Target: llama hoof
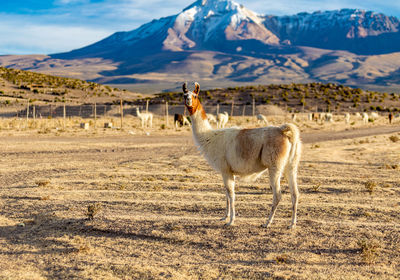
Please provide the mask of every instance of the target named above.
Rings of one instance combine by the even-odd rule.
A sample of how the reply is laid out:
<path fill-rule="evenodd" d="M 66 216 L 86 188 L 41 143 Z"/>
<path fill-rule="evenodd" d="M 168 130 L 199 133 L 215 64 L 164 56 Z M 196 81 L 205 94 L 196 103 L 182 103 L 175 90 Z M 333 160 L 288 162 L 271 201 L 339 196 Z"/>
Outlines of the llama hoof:
<path fill-rule="evenodd" d="M 290 224 L 292 225 L 288 226 L 288 229 L 292 230 L 296 229 L 296 224 Z"/>
<path fill-rule="evenodd" d="M 220 221 L 224 221 L 227 222 L 228 218 L 229 217 L 224 217 L 220 219 Z"/>
<path fill-rule="evenodd" d="M 226 223 L 225 222 L 224 227 L 230 227 L 234 226 L 234 223 L 232 222 L 228 222 L 230 223 Z"/>
<path fill-rule="evenodd" d="M 264 228 L 269 228 L 270 225 L 268 224 L 263 224 L 259 227 Z"/>

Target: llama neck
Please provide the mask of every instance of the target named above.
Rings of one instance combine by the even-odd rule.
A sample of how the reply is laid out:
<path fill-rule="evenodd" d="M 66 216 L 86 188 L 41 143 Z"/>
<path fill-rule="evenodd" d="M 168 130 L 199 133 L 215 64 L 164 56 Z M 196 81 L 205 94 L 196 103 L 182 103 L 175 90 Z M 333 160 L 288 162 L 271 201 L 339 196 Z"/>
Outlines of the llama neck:
<path fill-rule="evenodd" d="M 200 105 L 198 109 L 197 109 L 195 113 L 190 116 L 192 121 L 192 130 L 194 135 L 196 136 L 204 132 L 212 130 L 212 128 L 210 124 L 207 119 L 206 114 L 200 103 Z"/>

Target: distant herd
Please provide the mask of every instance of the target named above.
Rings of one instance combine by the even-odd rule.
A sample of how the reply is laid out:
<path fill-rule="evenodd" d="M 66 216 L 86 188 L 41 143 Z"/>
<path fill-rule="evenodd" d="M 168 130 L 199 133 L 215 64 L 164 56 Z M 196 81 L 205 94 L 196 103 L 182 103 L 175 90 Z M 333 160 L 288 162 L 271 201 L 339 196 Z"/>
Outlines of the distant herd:
<path fill-rule="evenodd" d="M 341 115 L 335 115 L 331 113 L 318 112 L 308 113 L 308 120 L 322 123 L 323 122 L 334 122 L 334 117 L 342 116 L 346 124 L 349 124 L 352 116 L 357 120 L 361 120 L 365 124 L 383 117 L 375 112 L 368 113 L 364 112 L 361 113 L 357 112 L 352 115 L 346 112 Z M 217 128 L 224 128 L 229 120 L 229 114 L 225 112 L 215 115 L 207 113 L 206 115 L 208 120 L 210 124 L 215 124 Z M 141 124 L 142 128 L 147 127 L 152 127 L 153 117 L 153 113 L 149 112 L 140 112 L 139 108 L 137 108 L 137 117 L 141 120 Z M 189 117 L 182 114 L 177 114 L 177 112 L 174 116 L 174 125 L 175 129 L 184 126 L 191 126 L 191 121 Z M 268 125 L 269 123 L 266 116 L 262 114 L 257 114 L 256 116 L 257 124 L 262 125 Z M 389 124 L 391 124 L 396 121 L 400 120 L 400 114 L 393 114 L 391 111 L 387 116 Z M 293 122 L 296 122 L 298 118 L 298 114 L 294 113 L 290 115 Z"/>

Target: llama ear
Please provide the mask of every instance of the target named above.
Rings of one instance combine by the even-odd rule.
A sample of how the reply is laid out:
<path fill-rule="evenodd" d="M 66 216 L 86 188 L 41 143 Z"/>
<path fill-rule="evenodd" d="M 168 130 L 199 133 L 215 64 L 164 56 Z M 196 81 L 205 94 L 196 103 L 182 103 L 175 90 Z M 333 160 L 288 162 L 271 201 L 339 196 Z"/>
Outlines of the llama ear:
<path fill-rule="evenodd" d="M 194 92 L 195 94 L 199 94 L 200 90 L 200 86 L 196 81 L 195 83 L 195 87 Z"/>
<path fill-rule="evenodd" d="M 184 93 L 187 93 L 188 91 L 187 86 L 187 82 L 186 82 L 182 85 L 182 89 Z"/>

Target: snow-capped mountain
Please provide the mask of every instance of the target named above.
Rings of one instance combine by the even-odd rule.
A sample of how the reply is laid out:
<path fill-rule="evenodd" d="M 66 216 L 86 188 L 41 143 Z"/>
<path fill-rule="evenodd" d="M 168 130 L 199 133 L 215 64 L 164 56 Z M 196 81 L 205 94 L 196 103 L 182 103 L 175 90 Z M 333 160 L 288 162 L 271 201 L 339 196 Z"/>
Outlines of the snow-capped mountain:
<path fill-rule="evenodd" d="M 93 80 L 104 83 L 167 83 L 193 79 L 227 83 L 231 81 L 237 82 L 266 83 L 303 82 L 313 81 L 334 82 L 357 85 L 368 84 L 400 84 L 400 23 L 398 19 L 377 13 L 354 9 L 349 9 L 299 14 L 288 16 L 260 15 L 231 0 L 199 0 L 184 9 L 178 14 L 151 21 L 134 30 L 126 32 L 118 32 L 92 45 L 66 53 L 54 54 L 39 61 L 24 60 L 25 67 L 21 67 L 21 60 L 14 61 L 10 58 L 0 58 L 0 64 L 7 66 L 58 74 L 62 72 L 73 73 L 74 77 Z"/>
<path fill-rule="evenodd" d="M 369 54 L 386 53 L 400 50 L 398 46 L 400 37 L 399 34 L 400 23 L 398 19 L 394 17 L 389 17 L 375 12 L 353 9 L 342 9 L 342 10 L 308 13 L 300 13 L 296 15 L 279 17 L 275 16 L 266 16 L 264 22 L 266 27 L 279 37 L 281 41 L 285 41 L 293 45 L 308 46 L 326 49 L 345 50 L 362 54 Z"/>
<path fill-rule="evenodd" d="M 178 14 L 152 21 L 128 32 L 118 32 L 103 40 L 90 46 L 55 57 L 93 57 L 97 56 L 118 59 L 136 54 L 141 56 L 162 51 L 208 50 L 225 52 L 264 53 L 270 52 L 271 48 L 290 45 L 295 46 L 304 46 L 337 50 L 345 50 L 360 54 L 381 54 L 400 50 L 400 38 L 399 34 L 400 23 L 397 18 L 360 10 L 350 9 L 309 13 L 301 13 L 290 16 L 275 16 L 259 15 L 231 0 L 198 0 Z"/>
<path fill-rule="evenodd" d="M 127 49 L 141 53 L 146 52 L 200 50 L 237 51 L 243 49 L 242 42 L 251 41 L 254 46 L 247 46 L 251 48 L 267 45 L 278 46 L 280 41 L 278 37 L 266 28 L 264 24 L 264 17 L 257 14 L 247 9 L 243 6 L 231 0 L 199 0 L 186 8 L 179 14 L 155 20 L 141 26 L 133 31 L 125 32 L 118 32 L 103 40 L 90 46 L 70 52 L 67 56 L 87 56 L 92 57 L 98 55 L 107 57 L 115 52 L 119 56 L 125 54 Z"/>

